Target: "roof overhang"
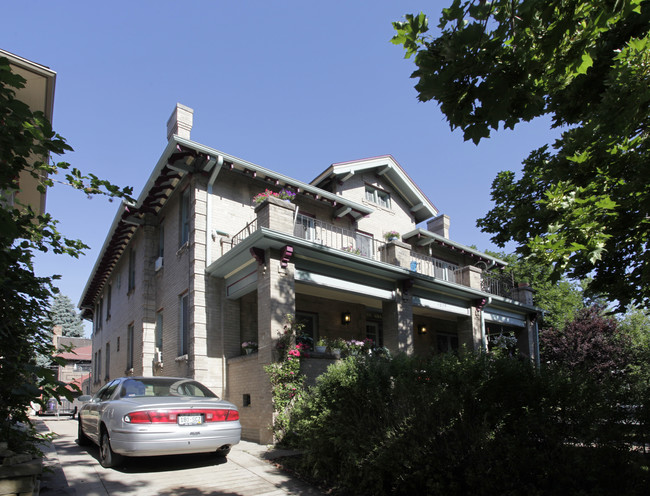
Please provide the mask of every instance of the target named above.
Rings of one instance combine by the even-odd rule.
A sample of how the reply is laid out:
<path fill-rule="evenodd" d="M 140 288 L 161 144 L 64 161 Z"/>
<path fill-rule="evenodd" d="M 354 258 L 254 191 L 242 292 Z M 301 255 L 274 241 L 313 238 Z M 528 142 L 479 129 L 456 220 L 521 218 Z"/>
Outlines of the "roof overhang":
<path fill-rule="evenodd" d="M 402 235 L 403 240 L 409 242 L 413 238 L 417 238 L 417 245 L 422 246 L 426 246 L 432 244 L 436 244 L 456 252 L 478 259 L 477 261 L 482 261 L 486 264 L 486 268 L 491 268 L 495 267 L 500 268 L 506 267 L 508 263 L 495 257 L 489 255 L 467 246 L 453 241 L 430 231 L 418 228 Z"/>
<path fill-rule="evenodd" d="M 281 251 L 288 245 L 293 248 L 292 261 L 299 267 L 328 275 L 334 275 L 343 271 L 355 274 L 354 279 L 359 281 L 374 280 L 373 286 L 382 289 L 390 288 L 400 281 L 411 281 L 414 289 L 422 295 L 439 295 L 435 298 L 449 298 L 465 302 L 469 305 L 476 300 L 489 299 L 493 304 L 517 313 L 529 313 L 538 309 L 513 300 L 430 276 L 423 275 L 403 267 L 335 249 L 297 237 L 265 228 L 260 228 L 205 269 L 210 276 L 224 278 L 227 284 L 249 274 L 257 269 L 258 262 L 251 253 L 252 248 L 264 250 L 269 248 Z M 485 261 L 488 257 L 496 262 L 498 259 L 482 254 Z"/>
<path fill-rule="evenodd" d="M 27 80 L 25 87 L 16 91 L 17 98 L 27 104 L 34 111 L 38 110 L 44 112 L 49 121 L 52 122 L 56 76 L 56 72 L 47 67 L 6 51 L 0 49 L 0 57 L 6 57 L 9 61 L 12 71 Z"/>
<path fill-rule="evenodd" d="M 417 223 L 422 222 L 438 215 L 439 211 L 408 175 L 396 160 L 390 155 L 382 156 L 334 164 L 327 169 L 311 182 L 312 185 L 319 186 L 329 179 L 335 178 L 343 183 L 360 172 L 374 170 L 376 175 L 382 177 L 402 198 L 407 204 Z"/>
<path fill-rule="evenodd" d="M 144 224 L 144 214 L 155 214 L 164 206 L 173 189 L 187 173 L 205 173 L 213 175 L 218 172 L 217 168 L 224 168 L 242 174 L 271 186 L 289 189 L 296 193 L 324 203 L 336 209 L 339 216 L 350 215 L 356 219 L 371 214 L 373 209 L 365 205 L 348 200 L 310 184 L 299 181 L 207 146 L 174 135 L 169 141 L 138 198 L 135 203 L 123 203 L 119 206 L 109 231 L 78 304 L 84 318 L 89 318 L 92 311 L 93 304 L 139 225 Z"/>

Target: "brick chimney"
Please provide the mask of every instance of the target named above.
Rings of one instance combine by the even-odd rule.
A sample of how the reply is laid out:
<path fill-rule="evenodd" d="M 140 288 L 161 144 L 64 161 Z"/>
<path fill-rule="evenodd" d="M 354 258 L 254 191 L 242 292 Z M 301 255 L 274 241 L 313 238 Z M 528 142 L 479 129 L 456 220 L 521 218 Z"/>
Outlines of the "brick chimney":
<path fill-rule="evenodd" d="M 62 333 L 63 329 L 61 325 L 55 325 L 52 330 L 53 338 L 53 343 L 54 347 L 58 349 L 58 340 L 62 335 Z"/>
<path fill-rule="evenodd" d="M 190 134 L 193 124 L 193 109 L 190 108 L 179 103 L 177 103 L 175 108 L 167 122 L 167 139 L 170 140 L 173 135 L 176 135 L 187 140 L 191 139 Z"/>
<path fill-rule="evenodd" d="M 428 221 L 427 224 L 427 230 L 434 233 L 439 235 L 447 239 L 450 239 L 450 220 L 449 216 L 443 214 Z"/>

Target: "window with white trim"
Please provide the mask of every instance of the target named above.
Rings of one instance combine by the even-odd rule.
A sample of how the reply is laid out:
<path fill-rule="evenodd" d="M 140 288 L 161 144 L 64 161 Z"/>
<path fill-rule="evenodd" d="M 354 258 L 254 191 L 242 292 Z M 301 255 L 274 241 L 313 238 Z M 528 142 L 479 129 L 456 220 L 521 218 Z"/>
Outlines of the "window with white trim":
<path fill-rule="evenodd" d="M 387 209 L 391 209 L 391 199 L 389 193 L 381 189 L 367 185 L 366 184 L 365 191 L 365 199 L 370 202 L 377 204 L 382 207 Z"/>

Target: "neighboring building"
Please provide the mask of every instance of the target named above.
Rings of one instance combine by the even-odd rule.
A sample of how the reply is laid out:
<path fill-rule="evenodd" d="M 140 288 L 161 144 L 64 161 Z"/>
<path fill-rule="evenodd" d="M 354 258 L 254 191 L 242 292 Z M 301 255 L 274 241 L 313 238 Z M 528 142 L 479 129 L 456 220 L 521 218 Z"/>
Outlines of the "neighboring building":
<path fill-rule="evenodd" d="M 66 366 L 57 365 L 57 379 L 62 382 L 69 384 L 76 384 L 85 394 L 87 392 L 82 389 L 82 382 L 87 379 L 91 370 L 92 350 L 92 340 L 84 338 L 63 336 L 61 326 L 54 326 L 53 333 L 53 345 L 58 352 L 55 356 L 66 359 Z"/>
<path fill-rule="evenodd" d="M 40 111 L 44 113 L 48 120 L 52 123 L 56 73 L 46 67 L 6 51 L 0 49 L 0 57 L 7 57 L 12 72 L 21 76 L 26 80 L 25 87 L 16 91 L 16 99 L 26 103 L 33 112 Z M 45 212 L 46 195 L 37 190 L 38 180 L 25 171 L 20 174 L 19 183 L 20 189 L 16 192 L 6 192 L 5 196 L 9 196 L 9 201 L 30 205 L 37 215 Z M 46 161 L 50 157 L 39 157 L 39 160 Z"/>
<path fill-rule="evenodd" d="M 392 351 L 422 355 L 465 347 L 472 349 L 487 348 L 487 333 L 504 333 L 516 336 L 519 352 L 538 360 L 536 314 L 528 288 L 505 288 L 495 276 L 505 263 L 449 239 L 449 222 L 390 155 L 333 165 L 308 184 L 189 140 L 193 110 L 178 104 L 168 123 L 168 143 L 136 204 L 120 206 L 80 300 L 83 317 L 93 321 L 93 389 L 123 374 L 158 374 L 194 377 L 240 407 L 244 438 L 261 442 L 270 442 L 272 414 L 270 387 L 262 366 L 272 361 L 274 342 L 288 314 L 294 314 L 313 337 L 371 338 Z M 266 190 L 295 192 L 294 202 L 271 199 L 255 205 L 252 197 Z M 312 357 L 304 362 L 305 371 L 313 375 L 323 371 L 332 360 Z M 251 340 L 259 342 L 259 353 L 243 355 L 240 343 Z M 388 231 L 398 231 L 400 238 L 392 241 L 383 240 Z"/>

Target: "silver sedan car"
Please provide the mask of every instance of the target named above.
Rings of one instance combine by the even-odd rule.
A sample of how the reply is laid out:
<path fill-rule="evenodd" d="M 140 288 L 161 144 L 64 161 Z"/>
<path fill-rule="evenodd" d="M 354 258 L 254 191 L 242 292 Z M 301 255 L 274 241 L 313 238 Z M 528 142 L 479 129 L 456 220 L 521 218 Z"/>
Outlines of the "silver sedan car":
<path fill-rule="evenodd" d="M 102 387 L 89 402 L 83 405 L 78 414 L 78 441 L 80 445 L 93 443 L 99 446 L 100 464 L 105 467 L 112 467 L 121 464 L 124 456 L 147 456 L 213 452 L 221 456 L 228 456 L 231 446 L 240 442 L 241 430 L 238 411 L 235 405 L 220 399 L 206 387 L 193 379 L 169 377 L 125 377 L 111 381 Z"/>

